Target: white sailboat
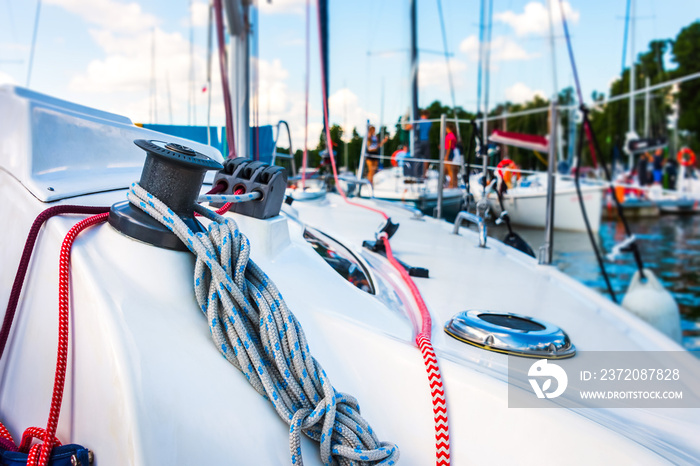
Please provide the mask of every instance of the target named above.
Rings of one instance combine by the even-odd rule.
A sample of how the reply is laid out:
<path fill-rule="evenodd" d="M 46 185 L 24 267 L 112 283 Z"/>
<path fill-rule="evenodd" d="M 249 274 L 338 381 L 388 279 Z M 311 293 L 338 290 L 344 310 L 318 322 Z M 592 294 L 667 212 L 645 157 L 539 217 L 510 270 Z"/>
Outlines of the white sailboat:
<path fill-rule="evenodd" d="M 437 170 L 431 169 L 427 170 L 426 177 L 421 179 L 405 176 L 403 167 L 391 167 L 375 173 L 373 187 L 366 184 L 361 184 L 357 187 L 359 196 L 366 198 L 372 198 L 403 203 L 415 208 L 428 215 L 432 215 L 438 207 L 439 188 L 438 184 L 439 174 Z M 463 202 L 463 191 L 459 188 L 449 188 L 443 187 L 442 212 L 449 217 L 453 217 L 459 212 Z M 353 185 L 353 180 L 349 178 L 342 178 L 347 189 Z"/>
<path fill-rule="evenodd" d="M 503 207 L 508 213 L 513 224 L 535 228 L 544 228 L 546 216 L 547 175 L 543 173 L 537 173 L 525 177 L 516 185 L 503 194 Z M 586 226 L 581 213 L 579 198 L 575 185 L 571 177 L 558 176 L 555 184 L 554 223 L 554 228 L 562 230 L 575 231 L 586 231 Z M 589 219 L 591 230 L 595 232 L 599 231 L 603 207 L 603 199 L 605 187 L 599 184 L 582 184 L 581 189 L 583 202 Z M 488 206 L 496 217 L 500 215 L 502 211 L 497 195 L 491 188 L 487 194 Z M 477 202 L 482 198 L 483 191 L 478 186 L 474 191 L 474 197 Z M 471 185 L 476 185 L 479 177 L 475 177 Z"/>
<path fill-rule="evenodd" d="M 410 141 L 407 154 L 397 166 L 389 167 L 388 161 L 389 157 L 385 157 L 386 167 L 374 174 L 373 187 L 364 182 L 357 185 L 357 193 L 360 197 L 400 202 L 418 209 L 425 214 L 432 215 L 437 212 L 439 196 L 441 198 L 440 214 L 453 218 L 463 205 L 464 193 L 460 188 L 442 188 L 442 194 L 438 195 L 440 174 L 434 169 L 426 169 L 424 174 L 424 164 L 437 163 L 437 160 L 421 159 L 424 154 L 418 154 L 416 139 L 418 133 L 415 129 L 418 118 L 418 75 L 417 12 L 415 2 L 410 3 L 411 33 L 411 66 L 411 122 Z M 362 151 L 357 172 L 357 178 L 362 179 L 367 156 L 367 135 L 370 127 L 368 122 L 362 146 Z M 345 191 L 354 192 L 356 181 L 349 177 L 341 177 Z"/>
<path fill-rule="evenodd" d="M 123 235 L 109 224 L 89 229 L 74 245 L 72 255 L 69 365 L 57 437 L 64 443 L 79 443 L 92 450 L 98 465 L 235 463 L 280 464 L 288 454 L 288 428 L 270 403 L 253 390 L 244 376 L 223 358 L 209 336 L 209 326 L 197 305 L 192 285 L 194 260 L 192 254 L 156 247 Z M 369 200 L 360 202 L 384 210 L 401 225 L 392 240 L 395 255 L 403 261 L 430 270 L 430 279 L 415 279 L 433 319 L 433 344 L 443 372 L 450 416 L 451 459 L 454 464 L 485 461 L 535 463 L 565 455 L 575 462 L 681 462 L 700 459 L 696 441 L 700 424 L 693 410 L 508 409 L 508 390 L 525 390 L 508 384 L 508 356 L 463 343 L 440 330 L 458 314 L 468 309 L 520 314 L 563 327 L 578 350 L 682 351 L 679 345 L 643 321 L 551 267 L 539 267 L 534 260 L 491 239 L 487 248 L 479 248 L 477 234 L 465 229 L 454 235 L 450 224 Z M 406 464 L 427 464 L 435 459 L 431 396 L 419 350 L 413 345 L 418 318 L 409 291 L 383 256 L 360 246 L 375 235 L 378 215 L 347 203 L 332 193 L 324 198 L 285 206 L 283 215 L 261 220 L 238 214 L 227 214 L 250 239 L 252 258 L 277 285 L 304 329 L 310 347 L 338 390 L 355 395 L 377 435 L 397 444 Z M 134 126 L 127 119 L 5 86 L 0 93 L 3 120 L 0 185 L 3 195 L 2 216 L 12 220 L 3 231 L 3 264 L 2 299 L 6 301 L 24 238 L 32 219 L 49 205 L 107 205 L 124 200 L 130 184 L 139 177 L 144 155 L 131 139 L 163 136 Z M 70 218 L 51 219 L 39 238 L 15 324 L 1 364 L 0 414 L 15 439 L 26 426 L 43 423 L 51 396 L 55 358 L 57 301 L 54 291 L 58 278 L 55 263 L 61 241 L 76 221 Z M 372 286 L 371 292 L 359 290 L 328 266 L 307 242 L 310 235 L 353 258 Z M 545 429 L 551 450 L 530 449 L 532 440 L 522 431 Z M 303 437 L 300 447 L 306 464 L 321 464 L 316 444 Z M 194 145 L 215 160 L 222 160 L 217 151 Z M 689 355 L 687 373 L 700 363 Z M 496 326 L 500 333 L 513 331 L 506 326 Z"/>
<path fill-rule="evenodd" d="M 3 453 L 27 426 L 44 425 L 50 404 L 61 411 L 46 424 L 63 444 L 78 443 L 92 452 L 66 461 L 113 465 L 270 464 L 349 464 L 396 464 L 419 464 L 519 463 L 695 463 L 700 461 L 700 421 L 693 410 L 665 408 L 591 409 L 592 400 L 556 409 L 509 409 L 511 393 L 537 398 L 525 378 L 522 385 L 509 379 L 509 353 L 542 358 L 571 357 L 556 363 L 567 368 L 588 351 L 644 351 L 647 364 L 663 368 L 663 352 L 679 352 L 678 367 L 691 397 L 699 382 L 699 361 L 684 351 L 672 338 L 560 272 L 494 240 L 464 228 L 443 221 L 422 217 L 402 207 L 375 200 L 355 200 L 354 206 L 335 193 L 282 206 L 281 214 L 258 218 L 251 213 L 273 198 L 269 189 L 222 219 L 184 202 L 206 216 L 200 220 L 215 233 L 233 229 L 232 234 L 208 233 L 223 249 L 183 250 L 192 237 L 165 247 L 163 234 L 180 229 L 160 227 L 155 237 L 135 233 L 155 223 L 134 212 L 154 212 L 158 199 L 145 195 L 125 204 L 126 197 L 140 195 L 136 180 L 174 200 L 153 217 L 158 225 L 178 225 L 183 191 L 210 189 L 204 171 L 225 161 L 215 149 L 138 128 L 129 119 L 14 87 L 1 87 L 0 102 L 0 215 L 7 220 L 1 234 L 0 299 L 4 302 L 13 294 L 12 281 L 32 220 L 49 206 L 110 206 L 110 222 L 91 225 L 69 248 L 60 242 L 74 234 L 77 218 L 63 216 L 49 220 L 39 234 L 12 329 L 0 363 L 0 419 L 9 431 L 0 433 Z M 365 240 L 384 241 L 377 231 L 381 210 L 399 224 L 390 241 L 396 259 L 428 271 L 429 277 L 407 281 L 389 257 L 393 253 L 361 246 Z M 212 308 L 204 305 L 236 294 L 223 283 L 245 273 L 251 302 L 237 301 L 234 320 L 211 319 Z M 432 330 L 433 360 L 442 370 L 443 398 L 428 383 L 424 361 L 415 338 Z M 236 267 L 212 274 L 222 286 L 202 289 L 202 279 L 214 261 L 226 262 L 226 238 L 233 238 Z M 258 165 L 254 173 L 230 174 L 231 188 L 268 184 Z M 287 376 L 281 366 L 292 370 L 296 381 L 265 387 L 265 397 L 248 379 Z M 52 390 L 57 359 L 66 363 L 63 397 Z M 64 348 L 55 356 L 57 309 L 60 304 Z M 228 332 L 242 324 L 236 319 L 248 319 L 248 337 L 238 341 Z M 371 428 L 361 428 L 353 402 L 339 392 L 352 394 Z M 294 413 L 285 418 L 278 397 L 297 401 Z M 256 366 L 239 363 L 269 352 L 275 355 Z M 449 444 L 435 437 L 439 429 L 449 434 Z M 64 261 L 60 273 L 55 263 L 60 251 Z M 544 399 L 545 407 L 559 406 L 556 400 Z M 272 344 L 279 328 L 281 349 Z M 298 436 L 297 426 L 315 439 Z M 291 390 L 296 383 L 305 387 L 303 393 Z M 524 433 L 542 432 L 540 440 Z"/>
<path fill-rule="evenodd" d="M 502 194 L 503 202 L 502 208 L 495 190 L 497 185 L 491 185 L 486 194 L 486 202 L 493 213 L 498 217 L 506 209 L 513 224 L 529 227 L 544 228 L 546 219 L 548 178 L 547 173 L 522 170 L 514 164 L 510 167 L 496 167 L 495 172 L 499 179 L 509 177 L 513 184 Z M 554 205 L 554 228 L 572 231 L 587 231 L 581 210 L 579 196 L 572 176 L 557 174 L 555 178 Z M 603 204 L 603 198 L 606 187 L 603 183 L 581 180 L 581 198 L 587 213 L 592 232 L 599 231 Z M 547 138 L 495 130 L 489 138 L 491 141 L 525 149 L 546 153 L 552 149 L 549 140 L 555 140 L 557 136 Z M 483 198 L 485 192 L 479 176 L 474 176 L 470 184 L 472 194 L 477 202 Z M 509 161 L 504 159 L 502 163 Z"/>

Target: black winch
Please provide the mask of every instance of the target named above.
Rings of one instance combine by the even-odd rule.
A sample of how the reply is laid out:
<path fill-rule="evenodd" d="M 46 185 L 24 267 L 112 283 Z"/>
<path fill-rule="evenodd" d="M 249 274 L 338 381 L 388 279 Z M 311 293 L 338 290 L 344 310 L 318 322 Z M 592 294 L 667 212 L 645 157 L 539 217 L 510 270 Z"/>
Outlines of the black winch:
<path fill-rule="evenodd" d="M 137 139 L 133 142 L 147 153 L 139 184 L 147 191 L 167 205 L 176 214 L 182 219 L 193 232 L 205 232 L 204 228 L 194 215 L 194 207 L 200 192 L 206 171 L 223 169 L 222 165 L 203 154 L 183 145 L 154 140 Z M 109 215 L 109 223 L 120 232 L 135 239 L 163 248 L 186 251 L 186 246 L 166 227 L 141 210 L 131 205 L 128 200 L 112 205 Z"/>

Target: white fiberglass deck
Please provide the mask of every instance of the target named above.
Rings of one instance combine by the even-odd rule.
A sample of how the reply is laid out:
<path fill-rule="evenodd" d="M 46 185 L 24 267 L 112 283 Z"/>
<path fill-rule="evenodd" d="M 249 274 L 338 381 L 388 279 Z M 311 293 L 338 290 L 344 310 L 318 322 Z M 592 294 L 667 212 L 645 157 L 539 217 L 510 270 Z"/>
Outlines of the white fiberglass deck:
<path fill-rule="evenodd" d="M 196 304 L 193 289 L 193 255 L 161 249 L 127 238 L 106 223 L 85 231 L 75 242 L 71 260 L 71 338 L 67 378 L 58 435 L 63 443 L 77 442 L 95 451 L 95 465 L 287 464 L 289 460 L 288 427 L 238 370 L 222 358 L 210 337 L 208 323 Z M 692 463 L 700 460 L 698 410 L 508 409 L 507 357 L 461 343 L 445 335 L 441 326 L 457 312 L 472 308 L 517 312 L 551 321 L 566 330 L 579 350 L 682 350 L 679 346 L 643 322 L 550 267 L 538 267 L 532 259 L 491 239 L 487 249 L 478 248 L 476 235 L 463 228 L 457 237 L 446 222 L 414 219 L 412 211 L 361 200 L 386 210 L 401 226 L 391 242 L 396 256 L 409 264 L 429 268 L 431 279 L 415 279 L 432 314 L 434 344 L 443 374 L 448 403 L 452 464 L 539 464 L 560 461 L 580 463 Z M 230 213 L 251 241 L 251 257 L 272 278 L 304 329 L 311 349 L 338 390 L 354 395 L 379 438 L 399 444 L 402 464 L 426 465 L 436 461 L 431 397 L 422 358 L 413 341 L 417 319 L 410 295 L 384 258 L 360 248 L 363 240 L 372 240 L 382 219 L 377 214 L 345 204 L 336 194 L 314 201 L 296 201 L 280 216 L 262 221 Z M 56 352 L 58 253 L 62 239 L 78 218 L 64 215 L 50 220 L 40 233 L 6 352 L 0 364 L 0 417 L 16 439 L 26 427 L 45 425 L 51 398 Z M 110 174 L 108 189 L 99 190 L 100 170 L 88 181 L 94 190 L 76 194 L 69 186 L 87 172 L 71 169 L 68 159 L 53 202 L 45 202 L 33 191 L 46 188 L 30 179 L 32 172 L 17 169 L 14 136 L 28 141 L 33 135 L 13 134 L 0 127 L 0 216 L 7 220 L 1 234 L 0 302 L 6 302 L 29 226 L 38 213 L 55 204 L 108 205 L 125 200 L 126 188 L 138 175 L 105 167 Z M 336 273 L 303 238 L 303 221 L 342 242 L 366 262 L 379 288 L 393 297 L 392 303 L 359 290 Z M 154 134 L 131 126 L 128 131 L 101 131 L 127 148 L 133 136 Z M 304 437 L 301 446 L 306 464 L 320 464 L 317 445 Z M 95 147 L 79 138 L 69 141 L 77 150 L 94 154 Z"/>

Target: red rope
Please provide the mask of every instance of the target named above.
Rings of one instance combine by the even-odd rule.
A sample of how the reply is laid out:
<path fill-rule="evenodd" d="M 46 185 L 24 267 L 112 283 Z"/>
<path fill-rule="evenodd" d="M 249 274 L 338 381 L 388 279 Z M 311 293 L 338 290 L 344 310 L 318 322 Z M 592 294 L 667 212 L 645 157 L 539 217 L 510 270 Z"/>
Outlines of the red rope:
<path fill-rule="evenodd" d="M 4 439 L 12 443 L 12 445 L 15 445 L 14 440 L 11 435 L 8 429 L 0 422 L 0 438 Z"/>
<path fill-rule="evenodd" d="M 233 204 L 231 203 L 226 203 L 220 208 L 216 211 L 217 214 L 222 215 L 227 212 L 229 211 Z M 239 188 L 233 193 L 236 195 L 240 195 L 245 193 L 245 189 L 241 188 Z"/>
<path fill-rule="evenodd" d="M 310 0 L 306 0 L 306 65 L 305 88 L 305 116 L 304 139 L 304 146 L 302 164 L 301 186 L 303 190 L 305 187 L 305 182 L 307 166 L 307 157 L 308 149 L 307 151 L 308 139 L 308 120 L 309 98 L 310 68 Z"/>
<path fill-rule="evenodd" d="M 328 108 L 328 103 L 325 97 L 327 84 L 325 81 L 325 75 L 322 74 L 321 82 L 322 86 L 323 113 L 326 132 L 326 147 L 328 151 L 331 162 L 336 188 L 342 197 L 348 204 L 366 209 L 374 212 L 382 216 L 386 220 L 390 219 L 389 218 L 386 213 L 380 210 L 361 204 L 350 201 L 341 187 L 339 183 L 335 158 L 333 148 L 330 130 Z M 319 40 L 320 56 L 320 60 L 321 70 L 324 66 L 324 57 L 321 40 Z M 321 36 L 321 27 L 320 8 L 318 8 L 318 0 L 317 1 L 319 39 Z"/>
<path fill-rule="evenodd" d="M 592 161 L 594 167 L 597 168 L 598 166 L 597 158 L 590 127 L 588 123 L 586 122 L 585 121 L 584 126 L 589 146 L 589 149 L 591 153 Z"/>
<path fill-rule="evenodd" d="M 52 400 L 46 429 L 43 438 L 43 444 L 39 461 L 39 466 L 45 466 L 48 462 L 52 448 L 56 440 L 55 438 L 61 406 L 65 381 L 68 351 L 69 331 L 69 276 L 70 254 L 73 243 L 80 232 L 89 227 L 107 220 L 109 213 L 102 213 L 80 221 L 70 229 L 65 238 L 61 247 L 59 266 L 59 322 L 58 345 L 56 368 Z"/>
<path fill-rule="evenodd" d="M 426 305 L 417 287 L 406 270 L 393 256 L 389 239 L 385 232 L 378 237 L 383 240 L 386 250 L 388 259 L 392 265 L 399 273 L 409 288 L 420 311 L 422 320 L 421 332 L 416 336 L 416 342 L 422 353 L 432 394 L 435 427 L 436 449 L 436 466 L 446 466 L 450 464 L 448 420 L 446 406 L 446 400 L 440 371 L 431 341 L 431 318 Z M 328 110 L 328 103 L 325 98 L 327 84 L 323 72 L 321 79 L 322 89 L 323 113 L 326 132 L 326 145 L 331 162 L 336 188 L 342 197 L 348 204 L 360 207 L 379 214 L 386 220 L 390 219 L 385 212 L 377 209 L 350 201 L 346 196 L 339 183 L 330 130 Z M 324 57 L 321 40 L 319 40 L 321 70 L 324 66 Z M 321 38 L 321 26 L 320 9 L 317 0 L 319 39 Z"/>
<path fill-rule="evenodd" d="M 227 60 L 224 35 L 223 12 L 222 0 L 214 0 L 214 4 L 216 25 L 216 32 L 219 51 L 219 60 L 225 110 L 226 128 L 225 126 L 228 149 L 228 158 L 235 158 L 236 155 L 233 126 L 232 108 L 228 77 Z"/>
<path fill-rule="evenodd" d="M 19 451 L 25 453 L 29 452 L 33 439 L 43 439 L 46 434 L 46 430 L 42 428 L 36 427 L 29 427 L 24 432 L 18 448 Z M 61 446 L 61 442 L 56 438 L 54 436 L 54 446 Z"/>
<path fill-rule="evenodd" d="M 422 323 L 421 330 L 416 337 L 416 342 L 422 354 L 430 386 L 433 401 L 436 447 L 436 465 L 445 466 L 450 464 L 449 428 L 445 394 L 441 375 L 438 363 L 431 341 L 431 317 L 426 305 L 416 285 L 404 267 L 395 259 L 386 233 L 382 233 L 379 238 L 383 240 L 388 260 L 401 275 L 404 281 L 408 286 L 420 311 Z"/>
<path fill-rule="evenodd" d="M 54 216 L 61 214 L 96 214 L 110 211 L 108 207 L 98 207 L 66 205 L 52 207 L 45 210 L 38 215 L 32 225 L 29 231 L 12 288 L 4 318 L 3 324 L 0 330 L 0 358 L 1 360 L 5 348 L 12 325 L 31 257 L 40 229 L 47 220 Z"/>
<path fill-rule="evenodd" d="M 36 465 L 39 460 L 40 460 L 41 444 L 37 443 L 37 444 L 33 445 L 30 450 L 28 456 L 27 465 Z"/>

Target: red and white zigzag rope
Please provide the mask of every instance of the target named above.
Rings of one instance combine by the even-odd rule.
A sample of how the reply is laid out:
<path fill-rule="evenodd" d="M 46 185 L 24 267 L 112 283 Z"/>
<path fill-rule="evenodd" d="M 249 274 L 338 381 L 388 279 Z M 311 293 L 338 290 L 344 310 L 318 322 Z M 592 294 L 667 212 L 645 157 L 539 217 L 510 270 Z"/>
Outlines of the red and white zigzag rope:
<path fill-rule="evenodd" d="M 417 338 L 417 343 L 421 351 L 427 371 L 433 403 L 436 443 L 436 464 L 439 466 L 448 465 L 450 461 L 448 420 L 445 395 L 440 371 L 434 351 L 430 339 L 421 333 Z"/>
<path fill-rule="evenodd" d="M 446 466 L 450 464 L 450 446 L 448 416 L 444 389 L 438 363 L 431 341 L 431 318 L 426 305 L 417 287 L 404 267 L 394 258 L 388 237 L 384 232 L 379 238 L 383 240 L 388 260 L 401 275 L 411 292 L 420 310 L 422 321 L 421 329 L 416 338 L 416 343 L 421 351 L 424 361 L 432 395 L 435 428 L 436 448 L 436 466 Z"/>

